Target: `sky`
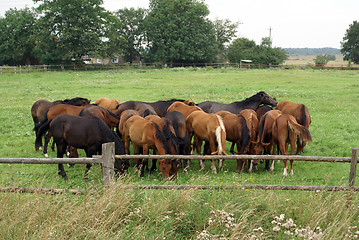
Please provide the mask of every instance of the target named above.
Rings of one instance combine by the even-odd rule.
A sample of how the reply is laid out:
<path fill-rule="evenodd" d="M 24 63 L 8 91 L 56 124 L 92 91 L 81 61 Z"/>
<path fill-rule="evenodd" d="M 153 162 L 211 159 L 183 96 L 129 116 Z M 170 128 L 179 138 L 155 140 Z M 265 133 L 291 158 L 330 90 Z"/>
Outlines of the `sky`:
<path fill-rule="evenodd" d="M 240 22 L 238 29 L 237 37 L 244 37 L 254 41 L 259 45 L 262 38 L 271 36 L 273 46 L 284 48 L 318 48 L 327 47 L 340 48 L 345 33 L 354 20 L 359 21 L 359 0 L 251 0 L 204 0 L 210 11 L 209 19 L 213 20 L 217 19 L 228 19 L 234 22 Z M 148 8 L 149 0 L 103 0 L 105 9 L 112 11 L 124 8 L 139 7 Z M 15 8 L 20 9 L 26 6 L 33 7 L 34 5 L 32 0 L 0 0 L 0 16 L 4 16 L 5 12 L 11 8 Z"/>

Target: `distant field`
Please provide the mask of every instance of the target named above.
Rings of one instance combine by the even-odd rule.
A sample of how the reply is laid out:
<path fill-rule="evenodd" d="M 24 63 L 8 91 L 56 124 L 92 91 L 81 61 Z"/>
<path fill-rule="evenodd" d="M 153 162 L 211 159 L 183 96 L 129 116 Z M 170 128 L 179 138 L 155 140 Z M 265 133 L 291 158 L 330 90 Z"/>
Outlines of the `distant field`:
<path fill-rule="evenodd" d="M 283 63 L 286 65 L 305 66 L 310 64 L 313 65 L 315 64 L 313 59 L 317 56 L 315 55 L 300 55 L 296 56 L 290 56 L 288 60 Z M 340 66 L 348 66 L 348 61 L 343 60 L 343 56 L 341 55 L 336 55 L 336 60 L 334 61 L 330 61 L 325 65 L 329 67 L 332 66 L 336 67 Z M 354 66 L 359 67 L 359 65 L 356 65 L 354 64 L 350 66 Z"/>

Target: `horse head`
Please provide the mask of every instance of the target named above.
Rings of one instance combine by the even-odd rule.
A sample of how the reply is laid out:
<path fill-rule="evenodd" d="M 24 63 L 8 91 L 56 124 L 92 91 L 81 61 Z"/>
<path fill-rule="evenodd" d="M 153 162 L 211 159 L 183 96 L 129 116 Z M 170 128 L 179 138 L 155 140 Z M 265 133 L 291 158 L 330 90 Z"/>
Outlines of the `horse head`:
<path fill-rule="evenodd" d="M 277 105 L 277 101 L 273 98 L 271 97 L 266 93 L 262 91 L 257 94 L 260 96 L 261 100 L 260 102 L 261 104 L 270 105 L 274 107 Z"/>

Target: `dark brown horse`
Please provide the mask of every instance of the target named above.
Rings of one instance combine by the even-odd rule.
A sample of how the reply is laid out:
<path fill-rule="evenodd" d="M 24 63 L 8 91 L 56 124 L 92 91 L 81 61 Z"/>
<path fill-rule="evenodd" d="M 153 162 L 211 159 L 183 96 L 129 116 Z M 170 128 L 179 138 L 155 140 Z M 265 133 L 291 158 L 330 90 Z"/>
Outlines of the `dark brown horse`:
<path fill-rule="evenodd" d="M 292 115 L 288 114 L 282 114 L 276 119 L 273 125 L 272 132 L 272 136 L 273 154 L 276 155 L 277 145 L 279 148 L 279 150 L 282 155 L 287 155 L 288 145 L 289 143 L 291 147 L 290 155 L 294 155 L 295 150 L 296 146 L 296 142 L 300 144 L 305 141 L 306 142 L 312 140 L 310 133 L 308 129 L 302 125 L 298 124 L 296 120 Z M 284 164 L 284 169 L 283 176 L 287 178 L 287 172 L 288 168 L 287 164 L 287 160 L 283 160 Z M 291 169 L 290 173 L 291 177 L 294 174 L 293 169 L 293 160 L 290 160 Z"/>
<path fill-rule="evenodd" d="M 276 106 L 277 104 L 276 100 L 275 100 L 266 93 L 262 91 L 242 101 L 233 102 L 229 104 L 220 103 L 211 101 L 207 101 L 199 103 L 198 106 L 199 107 L 204 111 L 208 113 L 215 113 L 222 110 L 228 111 L 235 114 L 239 114 L 243 109 L 251 109 L 256 110 L 259 106 L 261 104 Z"/>
<path fill-rule="evenodd" d="M 46 133 L 47 129 L 53 137 L 57 148 L 57 157 L 62 158 L 66 151 L 68 145 L 81 149 L 84 149 L 87 157 L 91 157 L 96 154 L 101 154 L 103 143 L 111 142 L 115 142 L 115 155 L 123 155 L 125 152 L 123 143 L 117 135 L 105 125 L 103 121 L 95 117 L 82 117 L 69 114 L 62 114 L 50 120 L 50 124 L 41 126 L 37 134 L 36 148 L 39 148 L 38 140 Z M 116 175 L 120 173 L 124 173 L 127 169 L 129 165 L 127 160 L 117 160 L 116 158 L 114 166 Z M 62 164 L 59 164 L 59 174 L 66 180 L 68 179 Z M 87 164 L 87 167 L 84 175 L 85 179 L 92 164 Z"/>
<path fill-rule="evenodd" d="M 59 100 L 52 102 L 44 99 L 40 99 L 35 102 L 32 106 L 31 110 L 31 114 L 33 119 L 34 125 L 38 123 L 44 118 L 45 114 L 50 107 L 55 105 L 58 104 L 67 104 L 77 106 L 81 106 L 90 104 L 90 100 L 89 100 L 85 98 L 78 97 L 70 99 L 60 100 Z"/>
<path fill-rule="evenodd" d="M 193 145 L 193 149 L 196 149 L 197 153 L 201 155 L 201 150 L 202 142 L 204 141 L 208 142 L 209 146 L 210 153 L 213 155 L 227 155 L 225 151 L 226 135 L 225 127 L 224 127 L 222 119 L 219 115 L 206 113 L 202 111 L 193 111 L 186 119 L 186 123 L 187 129 L 189 133 L 190 139 L 194 137 Z M 212 164 L 211 166 L 212 172 L 216 174 L 217 172 L 215 164 L 215 160 L 212 160 Z M 200 160 L 201 170 L 204 169 L 203 161 Z M 224 168 L 220 161 L 220 168 Z"/>
<path fill-rule="evenodd" d="M 286 100 L 284 100 L 279 102 L 275 109 L 282 111 L 284 113 L 292 115 L 296 120 L 298 123 L 309 129 L 309 125 L 311 124 L 311 117 L 308 108 L 303 104 L 294 103 Z M 296 154 L 300 154 L 305 146 L 306 145 L 306 141 L 304 141 L 298 144 L 297 145 L 297 149 Z"/>
<path fill-rule="evenodd" d="M 104 108 L 110 111 L 114 110 L 120 103 L 118 100 L 114 99 L 110 99 L 106 97 L 101 97 L 95 101 L 95 104 Z"/>
<path fill-rule="evenodd" d="M 122 103 L 115 108 L 112 112 L 119 116 L 120 116 L 123 111 L 128 110 L 136 110 L 140 116 L 145 117 L 149 115 L 157 115 L 157 114 L 153 107 L 146 103 L 137 101 L 128 101 L 123 103 Z"/>
<path fill-rule="evenodd" d="M 260 121 L 263 115 L 267 112 L 271 110 L 273 110 L 273 108 L 267 105 L 262 105 L 258 107 L 255 111 L 257 115 L 258 120 Z"/>
<path fill-rule="evenodd" d="M 134 154 L 140 154 L 140 148 L 142 148 L 142 154 L 146 155 L 149 153 L 149 149 L 155 149 L 159 155 L 171 154 L 171 149 L 168 145 L 168 143 L 162 133 L 158 125 L 153 122 L 142 117 L 137 115 L 134 115 L 127 120 L 125 124 L 125 131 L 124 138 L 125 150 L 128 155 L 130 153 L 129 149 L 130 139 L 134 150 Z M 159 159 L 159 167 L 161 172 L 164 179 L 168 179 L 172 173 L 174 179 L 177 175 L 177 168 L 175 168 L 175 159 Z M 144 177 L 144 170 L 147 160 L 148 159 L 144 159 L 139 163 L 140 171 L 140 177 Z"/>
<path fill-rule="evenodd" d="M 238 115 L 231 113 L 227 111 L 220 111 L 216 113 L 216 114 L 222 117 L 224 126 L 226 131 L 226 140 L 231 142 L 236 145 L 237 149 L 237 154 L 243 154 L 249 152 L 250 137 L 249 128 L 248 130 L 246 119 L 242 115 Z M 243 171 L 246 161 L 241 160 L 237 160 L 237 168 L 236 170 L 239 174 Z M 234 154 L 234 152 L 231 153 Z"/>

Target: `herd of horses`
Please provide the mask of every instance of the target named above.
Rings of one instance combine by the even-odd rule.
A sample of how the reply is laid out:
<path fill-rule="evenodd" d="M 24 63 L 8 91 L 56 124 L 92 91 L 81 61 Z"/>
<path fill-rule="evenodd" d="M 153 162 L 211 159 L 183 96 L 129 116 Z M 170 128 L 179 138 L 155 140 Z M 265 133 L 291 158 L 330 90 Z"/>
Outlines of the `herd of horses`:
<path fill-rule="evenodd" d="M 76 149 L 84 149 L 87 157 L 97 154 L 101 154 L 102 144 L 108 142 L 115 142 L 115 155 L 130 154 L 131 143 L 134 154 L 149 154 L 149 150 L 158 155 L 190 155 L 195 151 L 199 154 L 226 155 L 226 140 L 232 143 L 230 151 L 233 154 L 278 154 L 287 155 L 289 145 L 291 145 L 290 154 L 300 154 L 307 142 L 312 140 L 309 130 L 311 120 L 309 112 L 305 105 L 291 102 L 286 100 L 278 102 L 266 93 L 262 91 L 244 100 L 226 104 L 211 101 L 207 101 L 196 104 L 191 100 L 175 99 L 153 102 L 129 101 L 121 103 L 117 100 L 104 97 L 100 98 L 92 105 L 87 98 L 75 98 L 52 102 L 42 99 L 35 102 L 31 109 L 36 134 L 35 147 L 36 152 L 43 146 L 43 153 L 47 155 L 47 146 L 51 138 L 53 138 L 52 150 L 56 144 L 57 158 L 62 158 L 64 154 L 74 157 L 78 156 Z M 164 158 L 158 160 L 158 167 L 164 179 L 175 179 L 180 167 L 186 172 L 189 166 L 189 161 Z M 145 171 L 157 171 L 157 160 L 153 158 L 150 170 L 147 159 L 133 160 L 142 178 Z M 116 159 L 114 167 L 116 176 L 126 173 L 130 165 L 128 159 Z M 237 173 L 243 172 L 247 161 L 237 160 Z M 252 172 L 259 162 L 254 160 L 248 162 L 248 171 Z M 59 163 L 58 172 L 66 181 L 67 177 L 63 165 Z M 265 168 L 271 172 L 274 168 L 274 162 L 266 161 Z M 216 161 L 212 160 L 211 171 L 217 174 Z M 287 162 L 285 159 L 283 176 L 287 177 Z M 200 168 L 204 170 L 204 162 L 199 160 Z M 85 179 L 91 166 L 87 163 Z M 293 175 L 293 161 L 291 161 L 290 174 Z M 223 168 L 223 160 L 219 160 L 219 168 Z M 45 141 L 42 143 L 43 136 Z"/>

